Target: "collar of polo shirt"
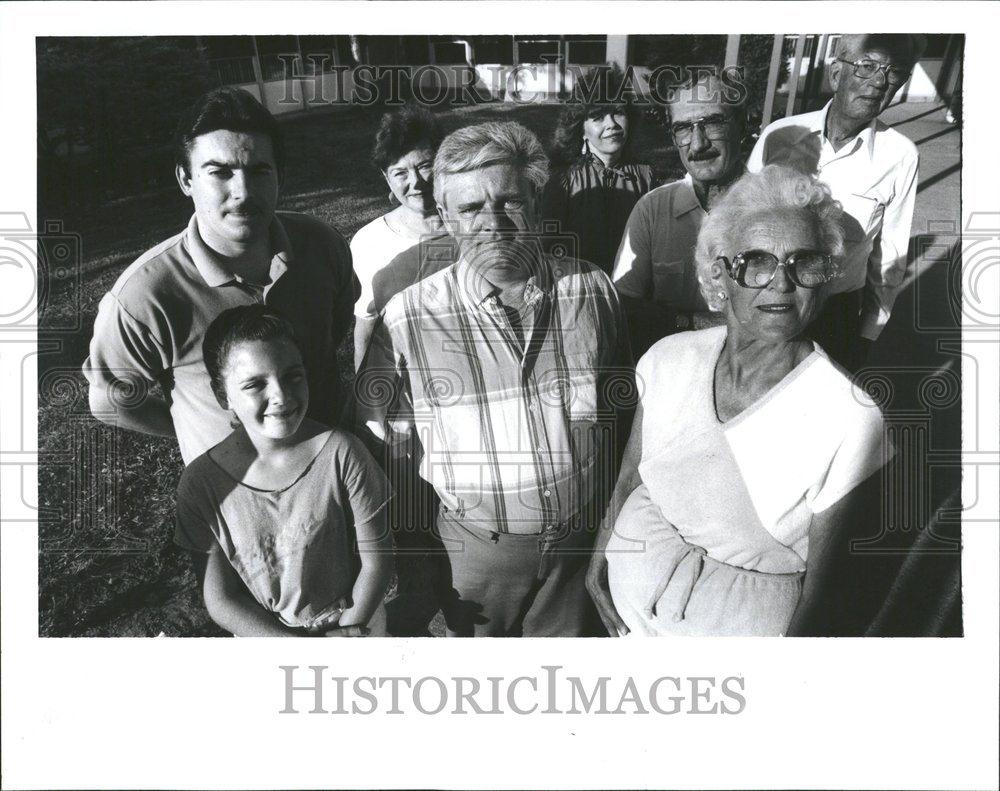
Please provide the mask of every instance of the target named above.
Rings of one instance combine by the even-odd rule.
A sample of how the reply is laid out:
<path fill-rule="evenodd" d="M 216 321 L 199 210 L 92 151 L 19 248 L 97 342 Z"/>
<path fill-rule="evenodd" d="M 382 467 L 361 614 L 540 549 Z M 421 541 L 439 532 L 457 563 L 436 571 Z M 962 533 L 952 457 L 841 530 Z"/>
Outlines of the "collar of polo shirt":
<path fill-rule="evenodd" d="M 216 253 L 206 245 L 199 232 L 196 215 L 192 215 L 185 234 L 185 242 L 190 256 L 199 273 L 208 285 L 214 288 L 239 279 L 226 268 Z M 287 269 L 293 258 L 291 243 L 279 218 L 275 214 L 269 228 L 270 249 L 271 255 L 270 282 L 274 283 Z"/>

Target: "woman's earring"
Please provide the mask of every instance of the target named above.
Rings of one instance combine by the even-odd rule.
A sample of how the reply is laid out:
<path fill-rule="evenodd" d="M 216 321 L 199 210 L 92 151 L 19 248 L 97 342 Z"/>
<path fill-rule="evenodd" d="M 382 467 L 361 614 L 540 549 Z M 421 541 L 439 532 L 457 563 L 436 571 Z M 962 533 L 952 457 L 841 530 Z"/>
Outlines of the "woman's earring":
<path fill-rule="evenodd" d="M 581 148 L 581 153 L 584 157 L 590 155 L 590 151 L 589 142 L 585 137 L 583 140 L 583 144 Z"/>
<path fill-rule="evenodd" d="M 720 300 L 721 301 L 725 301 L 728 297 L 728 296 L 725 291 L 721 290 L 717 292 L 717 295 Z"/>

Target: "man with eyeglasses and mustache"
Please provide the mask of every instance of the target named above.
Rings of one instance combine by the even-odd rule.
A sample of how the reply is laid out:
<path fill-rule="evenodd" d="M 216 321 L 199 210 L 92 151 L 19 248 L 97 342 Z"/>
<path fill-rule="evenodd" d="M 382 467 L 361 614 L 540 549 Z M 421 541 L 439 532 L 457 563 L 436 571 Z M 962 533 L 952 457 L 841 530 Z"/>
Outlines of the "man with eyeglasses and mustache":
<path fill-rule="evenodd" d="M 657 187 L 639 200 L 631 214 L 614 263 L 613 278 L 628 318 L 634 355 L 638 359 L 655 341 L 674 332 L 705 327 L 718 322 L 718 314 L 711 314 L 699 287 L 694 260 L 695 243 L 702 224 L 714 202 L 727 186 L 744 172 L 741 149 L 745 128 L 744 96 L 724 85 L 717 75 L 698 74 L 674 88 L 667 109 L 672 139 L 687 174 L 682 180 Z"/>
<path fill-rule="evenodd" d="M 767 164 L 788 164 L 823 180 L 844 208 L 845 254 L 842 276 L 831 285 L 833 293 L 814 325 L 812 334 L 828 354 L 847 369 L 855 372 L 864 364 L 870 346 L 886 324 L 906 272 L 909 237 L 917 189 L 918 152 L 911 140 L 877 120 L 909 77 L 925 43 L 923 35 L 843 35 L 835 61 L 829 67 L 834 96 L 822 110 L 776 120 L 763 131 L 749 159 L 747 168 L 754 173 Z"/>
<path fill-rule="evenodd" d="M 340 404 L 336 349 L 350 327 L 354 303 L 360 292 L 347 243 L 336 230 L 304 214 L 275 211 L 284 163 L 282 136 L 277 121 L 256 99 L 238 88 L 221 88 L 202 96 L 180 121 L 176 142 L 176 175 L 181 191 L 193 201 L 194 213 L 186 229 L 143 254 L 121 274 L 101 301 L 83 374 L 88 378 L 90 408 L 97 420 L 122 428 L 177 439 L 185 465 L 222 440 L 232 431 L 230 415 L 217 404 L 202 357 L 202 340 L 210 322 L 227 308 L 258 303 L 278 308 L 293 324 L 309 377 L 310 417 L 332 424 Z M 150 392 L 158 384 L 164 395 Z"/>

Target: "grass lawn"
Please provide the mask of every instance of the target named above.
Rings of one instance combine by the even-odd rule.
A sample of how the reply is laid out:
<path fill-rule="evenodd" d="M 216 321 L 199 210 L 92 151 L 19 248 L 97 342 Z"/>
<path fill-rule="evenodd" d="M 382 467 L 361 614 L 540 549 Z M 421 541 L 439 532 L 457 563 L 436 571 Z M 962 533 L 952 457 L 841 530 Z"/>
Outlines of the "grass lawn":
<path fill-rule="evenodd" d="M 51 283 L 39 333 L 39 634 L 46 636 L 180 636 L 219 634 L 204 610 L 186 554 L 172 543 L 174 497 L 182 466 L 174 441 L 114 430 L 95 421 L 88 413 L 86 384 L 79 367 L 85 357 L 99 301 L 123 269 L 148 248 L 183 229 L 191 214 L 190 203 L 175 188 L 81 208 L 72 216 L 56 218 L 46 211 L 44 194 L 40 198 L 39 225 L 48 219 L 63 219 L 65 230 L 81 236 L 82 252 L 77 289 L 64 282 Z M 337 227 L 348 239 L 367 222 L 389 209 L 387 186 L 367 160 L 381 109 L 352 107 L 297 117 L 286 121 L 289 157 L 281 208 L 307 212 Z M 556 122 L 557 105 L 520 106 L 499 104 L 455 109 L 442 116 L 448 129 L 489 120 L 518 120 L 547 141 Z M 648 120 L 635 132 L 637 157 L 653 164 L 660 182 L 678 177 L 682 171 L 659 126 Z M 344 372 L 352 370 L 349 339 L 341 351 Z M 76 325 L 75 332 L 54 329 Z"/>

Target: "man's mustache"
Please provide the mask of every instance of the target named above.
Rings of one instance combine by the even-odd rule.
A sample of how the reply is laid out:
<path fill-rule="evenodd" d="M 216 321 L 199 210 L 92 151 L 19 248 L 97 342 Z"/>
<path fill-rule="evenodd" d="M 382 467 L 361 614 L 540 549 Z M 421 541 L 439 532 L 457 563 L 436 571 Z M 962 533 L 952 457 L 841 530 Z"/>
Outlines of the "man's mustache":
<path fill-rule="evenodd" d="M 241 215 L 249 215 L 258 214 L 263 211 L 263 207 L 261 206 L 255 201 L 250 200 L 242 202 L 229 209 L 230 213 Z"/>
<path fill-rule="evenodd" d="M 717 158 L 720 154 L 720 152 L 714 148 L 702 152 L 689 154 L 688 160 L 694 162 L 705 161 Z"/>

